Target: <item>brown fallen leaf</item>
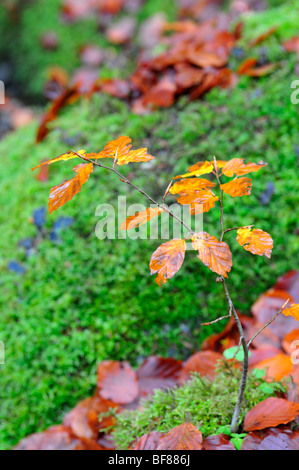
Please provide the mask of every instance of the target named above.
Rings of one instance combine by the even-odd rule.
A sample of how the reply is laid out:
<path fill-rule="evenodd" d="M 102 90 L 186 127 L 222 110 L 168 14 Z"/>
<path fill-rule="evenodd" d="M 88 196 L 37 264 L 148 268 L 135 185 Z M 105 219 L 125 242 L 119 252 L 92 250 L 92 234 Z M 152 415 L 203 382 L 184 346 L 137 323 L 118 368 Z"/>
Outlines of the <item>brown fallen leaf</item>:
<path fill-rule="evenodd" d="M 191 376 L 191 372 L 196 372 L 202 376 L 207 376 L 213 379 L 215 375 L 215 371 L 218 361 L 222 360 L 223 358 L 222 354 L 214 351 L 201 351 L 191 356 L 188 360 L 183 363 L 182 369 L 180 374 L 179 381 L 181 384 L 188 380 Z"/>
<path fill-rule="evenodd" d="M 173 388 L 177 384 L 182 367 L 182 362 L 171 358 L 164 358 L 157 356 L 149 356 L 142 364 L 137 371 L 142 397 L 153 393 L 157 389 Z"/>
<path fill-rule="evenodd" d="M 107 400 L 110 400 L 118 404 L 129 404 L 136 400 L 139 395 L 140 391 L 137 375 L 128 362 L 121 362 L 106 360 L 99 364 L 97 372 L 97 388 L 99 395 Z"/>
<path fill-rule="evenodd" d="M 202 434 L 192 423 L 186 422 L 174 428 L 166 434 L 160 438 L 158 443 L 157 450 L 203 450 L 202 441 L 203 441 Z"/>
<path fill-rule="evenodd" d="M 281 398 L 270 397 L 261 402 L 246 414 L 244 422 L 244 430 L 246 432 L 259 430 L 271 427 L 275 427 L 281 424 L 286 424 L 295 419 L 299 414 L 299 404 L 297 404 Z"/>

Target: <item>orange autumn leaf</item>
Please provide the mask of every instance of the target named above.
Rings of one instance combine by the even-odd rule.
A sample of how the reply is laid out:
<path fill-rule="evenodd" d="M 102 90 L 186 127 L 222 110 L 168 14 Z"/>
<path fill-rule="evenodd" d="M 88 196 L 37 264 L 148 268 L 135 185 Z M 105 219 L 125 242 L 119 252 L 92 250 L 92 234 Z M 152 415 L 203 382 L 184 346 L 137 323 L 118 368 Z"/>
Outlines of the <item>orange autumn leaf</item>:
<path fill-rule="evenodd" d="M 128 217 L 125 222 L 121 225 L 120 230 L 129 230 L 133 228 L 138 227 L 141 225 L 146 223 L 154 217 L 158 216 L 164 210 L 159 207 L 155 208 L 148 207 L 145 211 L 137 212 L 133 215 Z"/>
<path fill-rule="evenodd" d="M 192 423 L 186 422 L 172 429 L 166 434 L 160 438 L 158 445 L 157 450 L 202 450 L 202 443 L 203 439 L 202 434 Z"/>
<path fill-rule="evenodd" d="M 219 170 L 220 169 L 224 167 L 227 163 L 227 161 L 220 160 L 216 160 L 217 169 Z M 214 166 L 215 168 L 215 161 L 212 162 Z"/>
<path fill-rule="evenodd" d="M 286 424 L 295 419 L 299 414 L 299 404 L 280 398 L 270 397 L 258 404 L 246 414 L 244 424 L 244 431 L 249 432 L 278 426 L 282 424 Z"/>
<path fill-rule="evenodd" d="M 246 177 L 241 177 L 243 178 L 237 178 L 227 183 L 220 185 L 220 189 L 224 191 L 225 193 L 230 195 L 233 197 L 240 197 L 246 195 L 251 195 L 252 181 L 251 179 Z"/>
<path fill-rule="evenodd" d="M 178 203 L 182 205 L 190 205 L 190 211 L 191 215 L 194 215 L 209 211 L 209 210 L 215 206 L 215 202 L 219 201 L 219 197 L 214 195 L 211 191 L 207 190 L 208 191 L 201 191 L 191 192 L 187 194 L 180 196 L 177 200 Z"/>
<path fill-rule="evenodd" d="M 121 166 L 125 164 L 137 162 L 147 162 L 154 159 L 155 157 L 147 153 L 147 148 L 142 148 L 140 149 L 135 150 L 131 150 L 125 155 L 120 155 L 117 159 L 117 163 L 120 167 Z"/>
<path fill-rule="evenodd" d="M 154 159 L 154 157 L 148 154 L 146 148 L 135 150 L 131 150 L 131 139 L 126 136 L 120 136 L 120 137 L 107 143 L 103 150 L 99 154 L 99 158 L 111 158 L 115 159 L 116 163 L 121 166 L 128 163 L 133 162 L 146 162 L 150 160 Z"/>
<path fill-rule="evenodd" d="M 156 281 L 160 287 L 162 283 L 164 284 L 178 272 L 182 265 L 185 257 L 186 244 L 185 240 L 179 239 L 174 239 L 162 244 L 153 254 L 149 266 L 151 271 L 151 275 L 158 273 Z"/>
<path fill-rule="evenodd" d="M 169 190 L 170 193 L 173 194 L 188 195 L 190 192 L 195 191 L 201 191 L 205 189 L 211 188 L 215 186 L 215 183 L 203 178 L 194 178 L 190 179 L 182 180 L 180 181 L 175 183 Z"/>
<path fill-rule="evenodd" d="M 252 229 L 252 227 L 241 227 L 237 232 L 237 240 L 240 245 L 246 250 L 254 254 L 262 256 L 264 255 L 270 259 L 271 258 L 271 254 L 273 247 L 273 240 L 270 235 L 262 230 L 258 229 Z"/>
<path fill-rule="evenodd" d="M 267 165 L 268 164 L 262 161 L 258 163 L 252 163 L 250 162 L 246 164 L 244 163 L 244 159 L 239 158 L 235 158 L 225 163 L 224 167 L 223 165 L 222 172 L 225 176 L 231 177 L 235 175 L 238 176 L 242 176 L 248 173 L 253 172 L 257 172 L 263 167 Z"/>
<path fill-rule="evenodd" d="M 282 309 L 282 313 L 286 316 L 290 316 L 294 317 L 298 322 L 299 320 L 299 304 L 294 304 L 290 306 L 292 307 L 287 308 L 283 310 Z"/>
<path fill-rule="evenodd" d="M 299 339 L 299 328 L 298 328 L 285 335 L 282 342 L 282 346 L 285 352 L 290 355 L 294 352 L 294 345 L 295 345 L 294 341 L 298 341 Z M 281 312 L 284 313 L 284 311 Z"/>
<path fill-rule="evenodd" d="M 266 377 L 269 382 L 274 380 L 279 381 L 285 377 L 289 375 L 292 370 L 293 366 L 290 356 L 286 355 L 287 354 L 280 353 L 268 359 L 264 359 L 264 360 L 255 365 L 255 368 L 266 370 Z"/>
<path fill-rule="evenodd" d="M 220 275 L 227 277 L 227 273 L 230 272 L 232 265 L 232 255 L 229 246 L 224 242 L 218 241 L 216 237 L 212 236 L 205 232 L 200 232 L 195 234 L 192 238 L 192 245 L 195 250 L 198 250 L 198 257 L 211 271 L 215 272 Z"/>
<path fill-rule="evenodd" d="M 210 162 L 206 161 L 204 162 L 199 162 L 196 164 L 188 168 L 189 172 L 189 173 L 184 174 L 174 177 L 174 179 L 185 178 L 195 176 L 202 176 L 200 175 L 211 173 L 213 170 L 213 164 Z"/>
<path fill-rule="evenodd" d="M 72 159 L 79 158 L 73 151 L 69 151 L 63 154 L 58 157 L 43 162 L 37 166 L 33 168 L 32 167 L 32 171 L 45 165 L 47 165 L 60 161 L 66 161 Z M 86 156 L 86 151 L 84 150 L 78 150 L 78 153 L 84 156 Z"/>
<path fill-rule="evenodd" d="M 49 212 L 50 214 L 55 210 L 62 206 L 67 202 L 71 200 L 75 195 L 81 191 L 82 186 L 88 179 L 93 170 L 93 163 L 87 164 L 80 164 L 72 169 L 78 174 L 72 179 L 52 188 L 50 193 L 49 200 Z"/>

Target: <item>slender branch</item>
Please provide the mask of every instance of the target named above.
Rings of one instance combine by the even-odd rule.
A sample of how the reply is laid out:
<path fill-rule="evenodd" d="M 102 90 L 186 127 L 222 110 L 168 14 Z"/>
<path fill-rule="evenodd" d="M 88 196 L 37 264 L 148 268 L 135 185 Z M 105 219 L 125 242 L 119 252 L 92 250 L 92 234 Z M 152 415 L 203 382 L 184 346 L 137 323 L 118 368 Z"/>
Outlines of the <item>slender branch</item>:
<path fill-rule="evenodd" d="M 137 186 L 113 167 L 110 167 L 94 161 L 82 155 L 74 150 L 72 150 L 74 154 L 85 161 L 87 161 L 92 164 L 105 169 L 113 172 L 118 175 L 121 180 L 131 186 L 143 195 L 150 201 L 154 204 L 161 208 L 163 211 L 168 213 L 172 217 L 182 224 L 188 231 L 189 233 L 193 234 L 194 232 L 191 227 L 190 227 L 181 219 L 166 207 L 162 204 L 161 204 L 156 201 L 143 190 Z"/>
<path fill-rule="evenodd" d="M 260 330 L 258 330 L 248 343 L 247 345 L 248 349 L 252 343 L 259 334 L 274 321 L 286 306 L 289 302 L 290 299 L 288 299 L 280 309 L 269 322 L 264 325 Z"/>
<path fill-rule="evenodd" d="M 240 337 L 239 346 L 242 345 L 244 356 L 243 364 L 241 381 L 239 389 L 238 397 L 233 416 L 231 424 L 231 432 L 234 433 L 238 432 L 239 422 L 240 415 L 246 387 L 247 382 L 247 378 L 249 366 L 249 351 L 246 340 L 243 328 L 240 320 L 233 303 L 228 290 L 224 277 L 220 275 L 220 279 L 222 283 L 225 295 L 229 308 L 230 315 L 232 314 L 236 323 Z M 220 204 L 221 212 L 220 220 L 221 228 L 221 234 L 220 241 L 223 241 L 224 234 L 232 229 L 224 229 L 224 218 L 223 191 L 221 190 Z M 221 184 L 216 158 L 214 156 L 214 162 L 216 178 L 220 188 Z"/>
<path fill-rule="evenodd" d="M 210 322 L 202 323 L 201 326 L 204 326 L 211 325 L 220 321 L 224 319 L 231 318 L 232 315 L 231 314 L 224 316 L 220 317 L 217 319 Z"/>

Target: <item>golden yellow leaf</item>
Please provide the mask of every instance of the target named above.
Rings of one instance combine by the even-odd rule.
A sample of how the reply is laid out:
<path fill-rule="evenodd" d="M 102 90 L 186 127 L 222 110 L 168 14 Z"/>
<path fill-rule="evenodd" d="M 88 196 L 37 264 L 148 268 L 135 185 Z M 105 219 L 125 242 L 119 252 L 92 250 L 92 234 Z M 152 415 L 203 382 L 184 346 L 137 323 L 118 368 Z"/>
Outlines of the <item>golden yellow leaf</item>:
<path fill-rule="evenodd" d="M 142 148 L 140 149 L 134 150 L 130 150 L 127 154 L 123 154 L 118 157 L 117 160 L 117 164 L 120 166 L 133 162 L 146 162 L 151 160 L 155 158 L 154 156 L 148 154 L 147 152 L 147 148 Z"/>
<path fill-rule="evenodd" d="M 282 313 L 286 316 L 290 316 L 294 317 L 298 322 L 299 320 L 299 304 L 294 304 L 290 306 L 292 307 L 287 308 L 283 310 L 282 309 Z"/>
<path fill-rule="evenodd" d="M 267 163 L 261 161 L 257 163 L 253 163 L 249 162 L 245 165 L 244 160 L 245 159 L 235 158 L 225 163 L 224 167 L 223 165 L 222 172 L 225 176 L 231 177 L 235 175 L 238 176 L 242 176 L 249 173 L 258 171 L 263 167 L 267 166 Z"/>
<path fill-rule="evenodd" d="M 179 239 L 174 239 L 162 244 L 152 255 L 149 267 L 151 271 L 151 275 L 158 273 L 156 281 L 161 288 L 161 283 L 165 284 L 167 280 L 171 278 L 178 272 L 182 265 L 185 257 L 186 244 L 185 240 Z"/>
<path fill-rule="evenodd" d="M 73 151 L 69 151 L 53 159 L 43 162 L 37 166 L 33 168 L 32 167 L 32 171 L 42 166 L 51 164 L 55 162 L 62 161 L 66 161 L 72 159 L 79 158 Z M 79 153 L 84 156 L 86 156 L 86 151 L 84 150 L 78 150 L 78 154 Z"/>
<path fill-rule="evenodd" d="M 196 164 L 188 168 L 189 172 L 189 173 L 184 174 L 176 176 L 174 179 L 185 178 L 192 176 L 200 176 L 204 174 L 207 174 L 212 172 L 214 168 L 212 163 L 207 161 L 203 162 L 199 162 Z"/>
<path fill-rule="evenodd" d="M 193 191 L 201 191 L 205 189 L 211 188 L 215 186 L 215 183 L 203 178 L 193 178 L 191 179 L 184 179 L 180 181 L 175 183 L 169 190 L 170 194 L 175 194 L 186 195 Z"/>
<path fill-rule="evenodd" d="M 125 222 L 121 225 L 120 230 L 129 230 L 133 228 L 138 227 L 141 225 L 146 223 L 154 217 L 159 215 L 164 210 L 159 207 L 155 208 L 148 207 L 145 211 L 138 212 L 134 215 L 128 217 Z"/>
<path fill-rule="evenodd" d="M 211 271 L 215 272 L 220 275 L 227 277 L 227 273 L 230 272 L 232 265 L 232 255 L 229 246 L 224 242 L 218 241 L 216 237 L 212 236 L 205 232 L 199 232 L 194 234 L 192 238 L 192 245 L 195 250 L 198 250 L 198 257 Z"/>
<path fill-rule="evenodd" d="M 220 185 L 220 189 L 222 190 L 227 194 L 231 195 L 233 197 L 242 196 L 251 194 L 252 182 L 251 178 L 243 177 L 241 178 L 237 178 L 233 180 L 228 183 Z"/>
<path fill-rule="evenodd" d="M 269 258 L 271 258 L 271 254 L 273 247 L 273 240 L 270 235 L 262 230 L 258 229 L 253 229 L 253 231 L 251 227 L 241 227 L 237 232 L 237 240 L 240 245 L 244 247 L 244 249 L 254 254 L 260 255 L 260 256 L 264 255 Z"/>
<path fill-rule="evenodd" d="M 88 179 L 93 170 L 93 163 L 87 164 L 80 164 L 72 169 L 78 174 L 72 179 L 54 187 L 51 190 L 49 198 L 49 212 L 50 214 L 55 210 L 62 206 L 67 202 L 71 200 L 77 193 L 81 191 L 82 186 Z"/>

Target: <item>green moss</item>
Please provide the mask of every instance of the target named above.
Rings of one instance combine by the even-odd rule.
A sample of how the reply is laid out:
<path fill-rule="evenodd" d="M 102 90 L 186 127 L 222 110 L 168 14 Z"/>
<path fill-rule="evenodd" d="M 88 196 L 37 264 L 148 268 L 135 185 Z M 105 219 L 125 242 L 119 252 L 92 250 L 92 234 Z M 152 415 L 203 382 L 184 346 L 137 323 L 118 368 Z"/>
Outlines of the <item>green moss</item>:
<path fill-rule="evenodd" d="M 273 285 L 279 275 L 297 267 L 299 185 L 297 176 L 298 132 L 298 107 L 290 103 L 290 82 L 296 78 L 293 72 L 296 58 L 282 51 L 275 36 L 267 41 L 273 60 L 282 63 L 271 75 L 258 80 L 243 78 L 233 90 L 214 90 L 201 101 L 188 104 L 184 98 L 171 109 L 157 111 L 147 116 L 134 116 L 123 102 L 102 96 L 94 96 L 91 101 L 82 101 L 65 109 L 53 126 L 53 132 L 38 147 L 34 143 L 36 123 L 11 135 L 0 143 L 1 165 L 0 181 L 1 201 L 0 221 L 3 235 L 0 239 L 0 339 L 6 345 L 6 364 L 1 366 L 1 398 L 0 448 L 7 448 L 26 435 L 61 421 L 63 414 L 94 390 L 97 362 L 106 359 L 129 360 L 136 365 L 144 356 L 155 353 L 184 359 L 200 347 L 201 341 L 210 334 L 223 328 L 224 324 L 201 328 L 200 323 L 225 314 L 227 308 L 220 285 L 215 282 L 216 276 L 203 266 L 192 252 L 187 252 L 185 262 L 179 273 L 160 290 L 150 275 L 148 265 L 152 252 L 161 244 L 161 240 L 98 240 L 94 233 L 96 222 L 95 209 L 99 203 L 110 203 L 116 206 L 118 194 L 126 195 L 129 203 L 145 203 L 144 199 L 106 172 L 96 171 L 78 196 L 47 218 L 42 235 L 31 222 L 33 210 L 47 206 L 48 196 L 51 187 L 70 177 L 73 164 L 66 162 L 49 166 L 49 181 L 42 183 L 36 180 L 30 169 L 42 160 L 54 157 L 73 147 L 95 151 L 103 148 L 107 141 L 120 135 L 131 135 L 136 147 L 146 146 L 157 159 L 151 170 L 138 164 L 124 168 L 124 172 L 132 172 L 134 181 L 159 200 L 173 175 L 182 173 L 189 165 L 203 159 L 245 157 L 252 161 L 266 160 L 269 166 L 253 176 L 253 188 L 251 197 L 225 199 L 226 227 L 252 224 L 271 233 L 275 246 L 271 260 L 253 256 L 240 248 L 232 232 L 226 236 L 233 250 L 234 263 L 229 282 L 236 305 L 242 313 L 249 313 L 251 306 L 261 293 Z M 61 216 L 72 216 L 75 223 L 60 233 L 60 244 L 49 238 L 54 222 Z M 204 230 L 219 237 L 219 207 L 204 216 Z M 19 275 L 6 269 L 10 260 L 17 260 L 27 269 L 26 274 Z M 36 246 L 28 258 L 19 241 L 33 236 Z M 261 205 L 260 198 L 270 183 L 275 185 L 275 193 L 267 205 Z"/>
<path fill-rule="evenodd" d="M 191 423 L 201 431 L 204 437 L 216 434 L 220 428 L 229 426 L 237 399 L 241 374 L 240 369 L 235 369 L 227 363 L 219 364 L 214 381 L 196 374 L 183 386 L 168 390 L 157 390 L 151 398 L 141 401 L 140 410 L 126 411 L 117 416 L 117 424 L 113 431 L 113 436 L 117 449 L 128 449 L 129 445 L 137 438 L 152 431 L 157 431 L 166 433 L 175 427 L 187 421 Z M 270 396 L 274 396 L 281 392 L 285 393 L 286 387 L 280 382 L 273 382 L 269 384 L 262 378 L 257 378 L 255 371 L 249 374 L 247 388 L 245 392 L 244 404 L 240 418 L 242 420 L 247 412 L 259 403 Z M 265 394 L 265 385 L 269 386 Z"/>

